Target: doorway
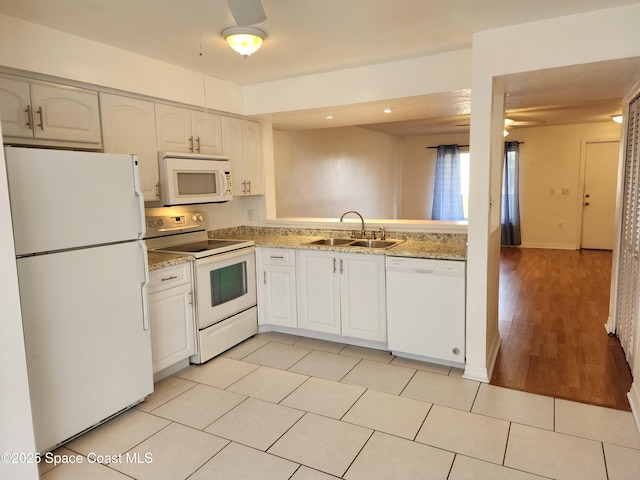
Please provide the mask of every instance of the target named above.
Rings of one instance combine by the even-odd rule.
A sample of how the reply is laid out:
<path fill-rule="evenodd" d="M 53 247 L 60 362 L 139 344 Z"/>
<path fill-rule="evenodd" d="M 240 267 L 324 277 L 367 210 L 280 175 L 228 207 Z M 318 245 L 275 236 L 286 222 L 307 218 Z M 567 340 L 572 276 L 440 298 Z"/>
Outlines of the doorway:
<path fill-rule="evenodd" d="M 619 141 L 595 141 L 585 143 L 582 156 L 583 186 L 581 215 L 582 221 L 580 247 L 584 249 L 590 249 L 613 250 L 615 234 L 615 217 L 619 148 Z"/>

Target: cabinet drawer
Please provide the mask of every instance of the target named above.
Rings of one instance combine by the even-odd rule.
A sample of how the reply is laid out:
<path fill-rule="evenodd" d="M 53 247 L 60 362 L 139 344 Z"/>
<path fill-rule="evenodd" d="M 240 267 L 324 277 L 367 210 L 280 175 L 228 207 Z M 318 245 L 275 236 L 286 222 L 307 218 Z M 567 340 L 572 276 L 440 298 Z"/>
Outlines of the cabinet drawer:
<path fill-rule="evenodd" d="M 272 265 L 291 266 L 295 266 L 295 250 L 291 249 L 273 248 L 263 248 L 263 259 L 264 265 Z"/>
<path fill-rule="evenodd" d="M 182 264 L 166 267 L 149 272 L 149 277 L 148 292 L 149 294 L 171 288 L 183 284 L 191 282 L 191 262 L 187 262 Z"/>

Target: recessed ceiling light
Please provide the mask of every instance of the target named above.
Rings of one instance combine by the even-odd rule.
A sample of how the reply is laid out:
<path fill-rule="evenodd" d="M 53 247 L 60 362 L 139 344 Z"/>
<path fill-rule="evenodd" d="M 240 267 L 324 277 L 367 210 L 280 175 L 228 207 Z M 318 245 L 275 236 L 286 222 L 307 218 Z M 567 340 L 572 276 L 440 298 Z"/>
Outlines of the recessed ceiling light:
<path fill-rule="evenodd" d="M 334 116 L 330 114 L 328 114 L 327 116 L 326 114 L 326 119 L 328 119 L 329 120 L 334 118 Z"/>
<path fill-rule="evenodd" d="M 391 113 L 392 110 L 390 108 L 386 108 L 385 110 L 384 108 L 384 113 Z"/>
<path fill-rule="evenodd" d="M 611 117 L 614 122 L 621 124 L 623 119 L 623 116 L 621 115 L 615 115 Z"/>

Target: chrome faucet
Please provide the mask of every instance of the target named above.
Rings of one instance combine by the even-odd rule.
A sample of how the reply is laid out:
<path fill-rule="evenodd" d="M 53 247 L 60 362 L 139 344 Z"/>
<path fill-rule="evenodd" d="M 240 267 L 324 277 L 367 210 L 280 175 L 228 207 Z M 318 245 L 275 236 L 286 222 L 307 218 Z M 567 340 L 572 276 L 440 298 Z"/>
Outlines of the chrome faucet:
<path fill-rule="evenodd" d="M 360 218 L 362 226 L 361 231 L 361 237 L 359 237 L 363 239 L 366 238 L 365 233 L 365 225 L 364 220 L 361 214 L 356 211 L 351 210 L 342 214 L 340 218 L 340 222 L 342 222 L 346 214 L 352 213 L 356 214 Z"/>

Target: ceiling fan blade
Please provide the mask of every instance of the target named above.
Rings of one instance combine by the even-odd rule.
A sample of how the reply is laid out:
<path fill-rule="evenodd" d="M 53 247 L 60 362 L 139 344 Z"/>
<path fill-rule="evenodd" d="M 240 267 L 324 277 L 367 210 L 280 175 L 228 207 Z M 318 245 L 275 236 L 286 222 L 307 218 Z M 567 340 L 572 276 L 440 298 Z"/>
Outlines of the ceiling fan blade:
<path fill-rule="evenodd" d="M 520 121 L 517 120 L 510 124 L 512 126 L 539 126 L 545 124 L 546 122 L 541 120 L 537 121 L 536 120 L 532 120 L 524 121 L 526 120 Z"/>
<path fill-rule="evenodd" d="M 245 26 L 257 24 L 266 20 L 266 16 L 262 6 L 260 0 L 226 0 L 237 25 L 240 26 Z"/>

